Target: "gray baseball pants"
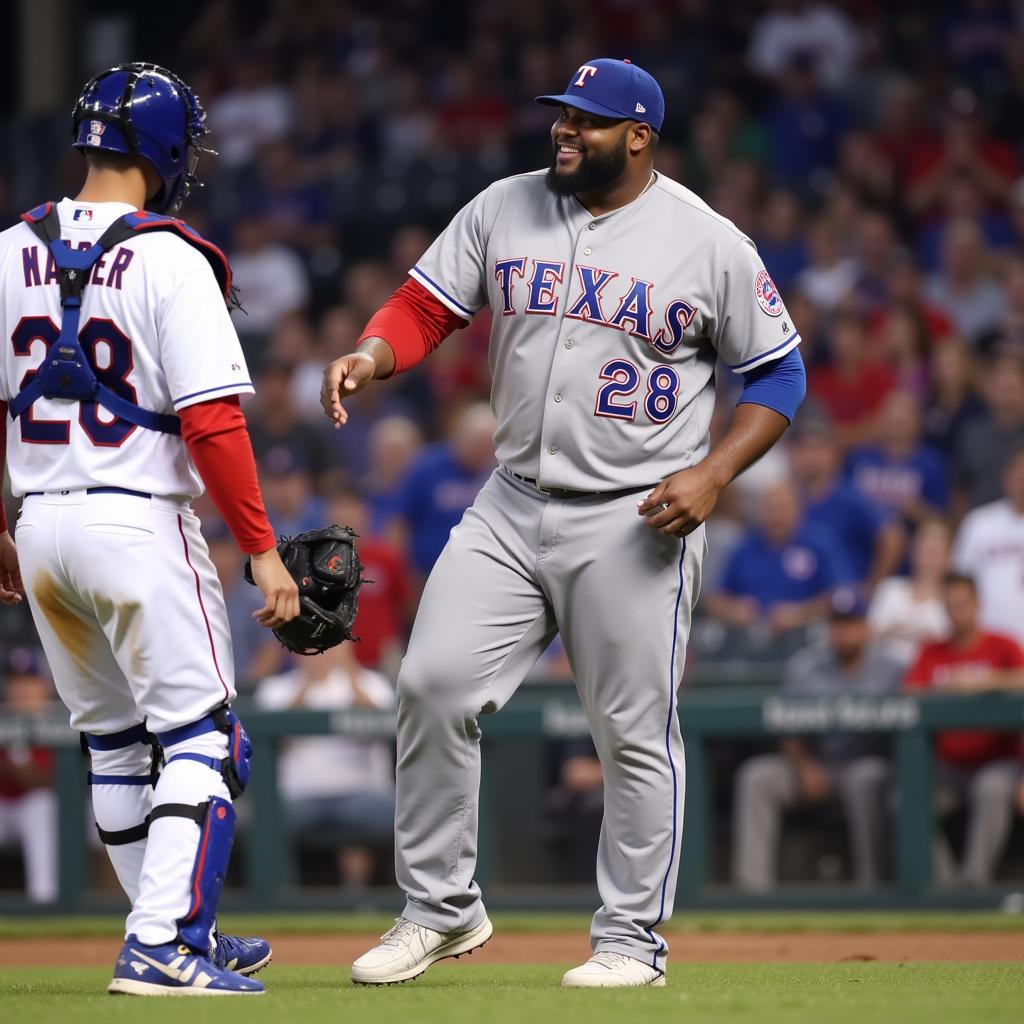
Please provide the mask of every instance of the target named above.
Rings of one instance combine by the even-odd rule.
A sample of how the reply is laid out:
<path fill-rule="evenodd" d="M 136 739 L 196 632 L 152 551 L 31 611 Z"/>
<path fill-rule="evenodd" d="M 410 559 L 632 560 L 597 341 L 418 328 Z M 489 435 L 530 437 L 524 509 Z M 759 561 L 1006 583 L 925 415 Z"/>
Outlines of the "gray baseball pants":
<path fill-rule="evenodd" d="M 405 917 L 442 933 L 474 928 L 485 914 L 475 875 L 480 767 L 480 717 L 502 708 L 557 631 L 561 634 L 603 769 L 605 810 L 597 861 L 597 882 L 603 904 L 592 921 L 592 948 L 626 954 L 664 970 L 668 945 L 654 930 L 671 915 L 680 854 L 684 785 L 683 744 L 675 707 L 692 607 L 698 594 L 705 542 L 703 527 L 683 541 L 647 528 L 635 510 L 648 489 L 605 497 L 552 498 L 498 468 L 455 530 L 427 582 L 398 682 L 396 874 L 407 896 Z"/>

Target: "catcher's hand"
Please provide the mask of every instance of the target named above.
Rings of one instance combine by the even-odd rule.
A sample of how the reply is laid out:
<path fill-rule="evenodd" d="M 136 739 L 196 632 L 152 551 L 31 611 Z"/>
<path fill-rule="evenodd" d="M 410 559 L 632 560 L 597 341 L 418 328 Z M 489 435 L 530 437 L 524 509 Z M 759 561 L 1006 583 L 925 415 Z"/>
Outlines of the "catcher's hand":
<path fill-rule="evenodd" d="M 320 653 L 350 638 L 357 611 L 358 590 L 362 582 L 362 568 L 354 542 L 356 535 L 350 528 L 333 525 L 322 529 L 307 531 L 293 538 L 282 540 L 277 547 L 281 560 L 297 585 L 300 609 L 297 616 L 272 628 L 275 635 L 284 646 L 295 653 L 306 655 Z M 245 579 L 254 584 L 252 564 L 246 562 Z"/>
<path fill-rule="evenodd" d="M 264 606 L 252 614 L 260 625 L 273 629 L 295 618 L 300 612 L 299 593 L 297 583 L 284 565 L 276 547 L 265 552 L 250 556 L 251 573 L 255 584 L 264 595 Z"/>

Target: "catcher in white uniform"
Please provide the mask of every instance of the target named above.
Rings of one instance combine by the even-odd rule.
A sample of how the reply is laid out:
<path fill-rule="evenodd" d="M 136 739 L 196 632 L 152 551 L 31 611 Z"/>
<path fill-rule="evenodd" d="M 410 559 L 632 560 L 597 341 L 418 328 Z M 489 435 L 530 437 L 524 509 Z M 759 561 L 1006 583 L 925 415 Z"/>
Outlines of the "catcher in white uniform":
<path fill-rule="evenodd" d="M 171 215 L 189 193 L 206 129 L 204 111 L 186 83 L 163 68 L 136 62 L 106 71 L 87 83 L 73 114 L 74 146 L 84 152 L 89 174 L 78 198 L 43 204 L 0 235 L 0 319 L 6 339 L 0 359 L 0 417 L 14 494 L 23 498 L 14 542 L 0 521 L 0 599 L 12 604 L 25 592 L 58 688 L 92 761 L 89 779 L 98 832 L 132 906 L 109 992 L 147 995 L 259 994 L 263 985 L 247 977 L 270 961 L 270 947 L 261 939 L 238 939 L 215 932 L 215 913 L 234 835 L 234 800 L 246 785 L 253 749 L 230 705 L 235 695 L 231 641 L 221 590 L 190 502 L 206 486 L 242 549 L 251 555 L 252 573 L 266 600 L 256 619 L 277 629 L 299 615 L 298 588 L 280 558 L 263 507 L 239 397 L 253 390 L 230 315 L 231 270 L 217 249 Z"/>

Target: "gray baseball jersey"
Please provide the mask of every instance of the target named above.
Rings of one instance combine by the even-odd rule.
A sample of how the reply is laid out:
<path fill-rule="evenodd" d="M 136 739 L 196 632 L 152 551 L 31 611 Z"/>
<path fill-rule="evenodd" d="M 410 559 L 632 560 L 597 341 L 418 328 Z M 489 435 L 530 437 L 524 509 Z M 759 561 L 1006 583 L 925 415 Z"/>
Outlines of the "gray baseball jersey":
<path fill-rule="evenodd" d="M 469 319 L 486 304 L 493 310 L 490 351 L 498 460 L 511 470 L 549 487 L 598 491 L 645 486 L 698 462 L 706 453 L 714 399 L 714 370 L 718 355 L 731 369 L 744 372 L 783 356 L 801 340 L 751 240 L 687 189 L 662 174 L 636 202 L 595 218 L 573 197 L 557 197 L 546 186 L 542 170 L 497 181 L 465 206 L 409 273 L 457 315 Z"/>

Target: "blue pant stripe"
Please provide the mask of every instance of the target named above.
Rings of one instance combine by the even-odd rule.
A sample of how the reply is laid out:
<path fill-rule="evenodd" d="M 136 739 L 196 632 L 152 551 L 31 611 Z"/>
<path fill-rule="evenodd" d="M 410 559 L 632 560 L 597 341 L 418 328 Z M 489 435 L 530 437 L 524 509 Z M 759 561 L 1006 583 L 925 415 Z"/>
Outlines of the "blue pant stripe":
<path fill-rule="evenodd" d="M 677 842 L 678 790 L 678 781 L 676 768 L 671 750 L 671 740 L 672 718 L 675 713 L 676 687 L 676 654 L 678 643 L 678 617 L 684 583 L 683 567 L 686 550 L 686 542 L 684 537 L 678 563 L 678 586 L 674 609 L 673 635 L 669 668 L 669 709 L 665 733 L 665 747 L 672 777 L 673 791 L 672 820 L 672 834 L 669 860 L 661 888 L 661 898 L 659 914 L 655 922 L 646 930 L 652 941 L 656 942 L 653 930 L 664 919 L 667 885 L 674 862 Z M 659 941 L 652 962 L 652 967 L 657 969 L 657 959 L 664 949 L 664 944 Z"/>

